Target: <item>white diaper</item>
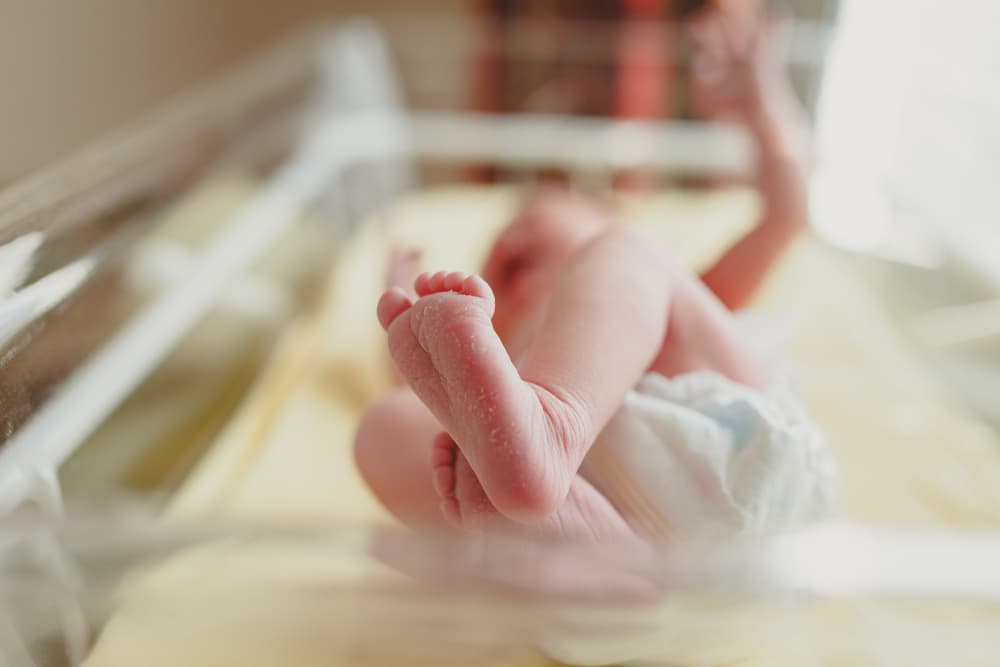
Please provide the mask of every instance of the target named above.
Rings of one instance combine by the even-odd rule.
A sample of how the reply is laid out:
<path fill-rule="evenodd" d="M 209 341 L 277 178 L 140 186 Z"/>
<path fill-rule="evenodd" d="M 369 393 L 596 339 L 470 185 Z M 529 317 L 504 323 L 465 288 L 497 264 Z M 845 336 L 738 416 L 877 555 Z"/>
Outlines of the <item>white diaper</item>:
<path fill-rule="evenodd" d="M 637 531 L 649 536 L 712 539 L 737 535 L 760 536 L 793 528 L 831 515 L 835 504 L 836 473 L 823 436 L 809 419 L 786 382 L 776 382 L 768 392 L 756 391 L 711 372 L 696 372 L 669 379 L 649 372 L 626 397 L 623 405 L 601 434 L 581 467 L 581 474 L 603 493 Z"/>

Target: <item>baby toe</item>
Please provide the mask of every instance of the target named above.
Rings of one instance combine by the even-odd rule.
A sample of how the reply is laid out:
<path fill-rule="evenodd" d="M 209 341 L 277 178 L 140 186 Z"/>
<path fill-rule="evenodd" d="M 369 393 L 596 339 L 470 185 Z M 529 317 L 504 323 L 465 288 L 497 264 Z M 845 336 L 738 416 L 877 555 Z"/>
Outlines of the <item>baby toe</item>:
<path fill-rule="evenodd" d="M 432 274 L 428 273 L 421 274 L 415 283 L 415 290 L 419 296 L 424 296 L 430 294 L 439 292 L 443 290 L 444 282 L 448 272 L 440 271 Z"/>
<path fill-rule="evenodd" d="M 382 328 L 387 329 L 394 320 L 401 314 L 412 306 L 412 302 L 404 290 L 398 287 L 392 287 L 383 294 L 378 303 L 377 308 L 377 315 Z"/>
<path fill-rule="evenodd" d="M 428 272 L 423 272 L 418 275 L 414 282 L 414 289 L 418 295 L 426 294 L 429 290 L 428 285 L 432 274 Z"/>
<path fill-rule="evenodd" d="M 444 432 L 436 437 L 433 444 L 431 465 L 433 473 L 432 480 L 435 490 L 441 498 L 448 498 L 454 496 L 455 484 L 455 474 L 454 467 L 457 457 L 457 447 L 448 433 Z"/>
<path fill-rule="evenodd" d="M 457 500 L 453 497 L 441 499 L 439 506 L 440 510 L 445 519 L 455 526 L 460 528 L 462 527 L 460 506 Z"/>
<path fill-rule="evenodd" d="M 454 497 L 456 484 L 454 468 L 452 466 L 444 465 L 434 469 L 432 481 L 435 491 L 441 499 L 446 499 Z"/>
<path fill-rule="evenodd" d="M 469 275 L 461 272 L 453 272 L 448 274 L 444 281 L 444 288 L 450 291 L 462 291 L 463 284 Z"/>
<path fill-rule="evenodd" d="M 486 281 L 481 277 L 477 275 L 470 275 L 463 280 L 461 287 L 462 292 L 468 295 L 478 297 L 487 300 L 492 304 L 494 301 L 494 296 L 492 290 Z"/>

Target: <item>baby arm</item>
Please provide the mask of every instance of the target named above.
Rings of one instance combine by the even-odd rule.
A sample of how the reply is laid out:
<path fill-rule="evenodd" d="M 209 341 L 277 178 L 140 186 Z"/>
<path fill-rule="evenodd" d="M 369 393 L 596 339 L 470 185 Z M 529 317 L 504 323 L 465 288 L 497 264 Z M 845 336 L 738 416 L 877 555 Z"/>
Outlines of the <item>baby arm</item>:
<path fill-rule="evenodd" d="M 696 108 L 706 117 L 738 122 L 748 130 L 757 144 L 756 184 L 764 202 L 762 216 L 753 230 L 731 247 L 701 278 L 729 309 L 741 308 L 752 298 L 772 267 L 791 243 L 807 227 L 806 163 L 808 133 L 804 115 L 783 72 L 776 51 L 776 27 L 754 11 L 730 7 L 708 11 L 691 26 L 691 35 L 698 51 L 692 75 L 692 95 Z"/>

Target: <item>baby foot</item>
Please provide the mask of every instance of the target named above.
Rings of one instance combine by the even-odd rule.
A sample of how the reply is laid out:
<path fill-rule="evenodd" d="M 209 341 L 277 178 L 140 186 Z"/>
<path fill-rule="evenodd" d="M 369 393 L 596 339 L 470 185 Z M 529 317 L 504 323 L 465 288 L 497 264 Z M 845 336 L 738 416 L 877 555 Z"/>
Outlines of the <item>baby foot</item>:
<path fill-rule="evenodd" d="M 554 512 L 568 493 L 573 471 L 567 470 L 559 425 L 570 421 L 551 417 L 562 409 L 549 393 L 522 380 L 491 324 L 495 305 L 492 291 L 482 278 L 472 275 L 443 272 L 418 276 L 414 286 L 418 297 L 414 302 L 401 288 L 388 289 L 378 304 L 378 317 L 388 333 L 390 352 L 401 374 L 458 445 L 493 506 L 505 516 L 519 521 L 534 522 Z"/>
<path fill-rule="evenodd" d="M 489 500 L 475 474 L 451 437 L 446 433 L 442 433 L 435 439 L 432 452 L 432 468 L 434 488 L 441 499 L 440 508 L 444 517 L 456 526 L 479 532 L 493 532 L 499 522 L 507 523 Z"/>
<path fill-rule="evenodd" d="M 625 520 L 603 495 L 578 474 L 574 479 L 566 499 L 556 512 L 536 523 L 528 525 L 516 524 L 499 513 L 490 501 L 472 468 L 450 436 L 443 432 L 433 442 L 432 465 L 434 486 L 441 499 L 441 512 L 450 522 L 459 527 L 479 533 L 523 535 L 548 540 L 579 542 L 618 543 L 634 541 L 636 537 Z"/>
<path fill-rule="evenodd" d="M 441 500 L 440 509 L 445 518 L 454 524 L 460 526 L 462 514 L 460 505 L 456 496 L 456 463 L 460 453 L 450 436 L 446 433 L 441 433 L 435 439 L 432 449 L 432 479 L 434 488 Z"/>

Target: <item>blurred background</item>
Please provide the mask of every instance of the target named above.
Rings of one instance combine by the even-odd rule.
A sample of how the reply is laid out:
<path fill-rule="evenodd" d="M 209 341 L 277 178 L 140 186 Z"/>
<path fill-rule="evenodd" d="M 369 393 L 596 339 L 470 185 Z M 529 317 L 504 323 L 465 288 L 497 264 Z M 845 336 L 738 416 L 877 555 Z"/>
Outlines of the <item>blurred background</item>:
<path fill-rule="evenodd" d="M 357 474 L 351 448 L 358 416 L 390 379 L 383 337 L 373 314 L 396 243 L 423 250 L 438 264 L 476 270 L 482 243 L 512 216 L 522 186 L 553 178 L 598 194 L 665 236 L 692 267 L 760 218 L 761 200 L 731 163 L 732 124 L 705 123 L 691 92 L 699 51 L 688 29 L 697 14 L 768 10 L 781 24 L 776 88 L 797 114 L 782 127 L 794 136 L 802 118 L 811 129 L 810 150 L 793 157 L 793 202 L 811 230 L 783 258 L 760 304 L 798 318 L 788 354 L 805 379 L 803 392 L 842 469 L 845 520 L 894 528 L 1000 529 L 1000 104 L 1000 2 L 992 0 L 343 0 L 0 0 L 0 510 L 28 498 L 61 512 L 60 494 L 86 500 L 124 491 L 165 502 L 168 516 L 226 516 L 268 521 L 385 522 L 387 515 Z M 417 149 L 395 136 L 374 110 L 406 110 Z M 936 625 L 895 632 L 902 650 L 917 652 L 912 637 L 937 638 Z M 163 640 L 140 614 L 138 626 L 155 646 L 184 644 Z M 915 664 L 904 660 L 791 664 Z M 400 154 L 374 156 L 388 137 Z M 763 145 L 747 121 L 737 135 Z M 867 638 L 872 615 L 864 609 L 859 622 Z M 4 606 L 0 603 L 0 664 L 3 655 Z M 996 642 L 996 615 L 984 635 Z M 375 22 L 346 23 L 357 14 Z"/>
<path fill-rule="evenodd" d="M 404 1 L 368 3 L 313 0 L 153 0 L 137 3 L 126 0 L 89 0 L 77 3 L 35 2 L 28 0 L 11 0 L 0 3 L 0 76 L 4 89 L 0 115 L 0 184 L 8 183 L 135 119 L 177 93 L 205 81 L 255 53 L 260 53 L 284 35 L 312 20 L 361 11 L 401 11 L 413 5 Z M 434 0 L 420 3 L 430 10 L 457 12 L 463 7 L 460 1 Z"/>
<path fill-rule="evenodd" d="M 788 72 L 815 125 L 816 159 L 811 195 L 814 229 L 823 237 L 855 255 L 901 319 L 914 319 L 917 342 L 981 413 L 1000 421 L 994 352 L 1000 339 L 1000 304 L 994 301 L 1000 282 L 1000 192 L 993 183 L 1000 171 L 1000 51 L 998 3 L 988 0 L 958 0 L 946 4 L 900 0 L 787 0 L 769 5 L 792 21 Z M 413 48 L 431 58 L 415 78 L 411 72 L 420 62 L 400 62 L 406 82 L 416 79 L 448 106 L 494 110 L 544 110 L 627 117 L 685 117 L 684 103 L 665 83 L 652 92 L 628 93 L 669 71 L 640 73 L 630 85 L 609 68 L 608 44 L 639 59 L 674 57 L 643 32 L 697 8 L 699 2 L 619 2 L 425 0 L 417 4 L 400 0 L 150 0 L 140 3 L 118 0 L 61 3 L 7 0 L 0 5 L 0 147 L 0 186 L 10 183 L 149 113 L 177 93 L 209 80 L 310 22 L 363 13 L 382 20 L 394 44 L 421 38 L 406 27 L 421 18 L 448 38 Z M 546 97 L 544 80 L 560 77 L 559 71 L 578 77 L 576 108 L 554 108 Z M 497 37 L 521 43 L 523 58 L 501 63 L 481 47 Z M 600 34 L 616 23 L 624 28 L 619 43 Z M 558 25 L 578 23 L 571 37 Z"/>
<path fill-rule="evenodd" d="M 27 0 L 6 0 L 0 7 L 0 80 L 5 88 L 0 113 L 0 185 L 14 181 L 152 109 L 179 92 L 206 81 L 310 22 L 361 14 L 388 21 L 393 38 L 405 36 L 405 22 L 391 20 L 404 14 L 408 21 L 422 16 L 430 23 L 440 23 L 449 39 L 421 47 L 436 54 L 438 62 L 452 61 L 455 71 L 439 73 L 440 92 L 460 99 L 469 80 L 462 72 L 460 56 L 470 52 L 474 34 L 503 19 L 535 30 L 525 38 L 528 57 L 538 61 L 555 46 L 545 33 L 557 19 L 604 25 L 577 40 L 577 51 L 590 52 L 590 62 L 606 61 L 608 23 L 631 17 L 653 25 L 699 4 L 680 2 L 671 10 L 669 2 L 573 2 L 546 0 L 539 2 L 488 2 L 477 0 L 377 0 L 371 3 L 358 0 L 149 0 L 140 4 L 121 0 L 90 0 L 67 5 Z M 785 13 L 805 22 L 796 39 L 806 59 L 820 58 L 824 50 L 823 32 L 811 30 L 832 18 L 838 3 L 832 0 L 785 0 L 779 5 Z M 527 72 L 512 87 L 509 98 L 523 100 L 537 72 Z M 816 90 L 802 72 L 793 72 L 803 93 L 814 97 Z"/>

